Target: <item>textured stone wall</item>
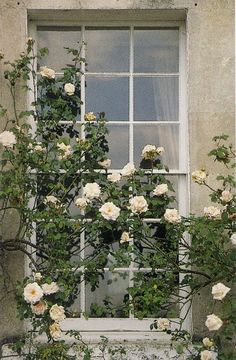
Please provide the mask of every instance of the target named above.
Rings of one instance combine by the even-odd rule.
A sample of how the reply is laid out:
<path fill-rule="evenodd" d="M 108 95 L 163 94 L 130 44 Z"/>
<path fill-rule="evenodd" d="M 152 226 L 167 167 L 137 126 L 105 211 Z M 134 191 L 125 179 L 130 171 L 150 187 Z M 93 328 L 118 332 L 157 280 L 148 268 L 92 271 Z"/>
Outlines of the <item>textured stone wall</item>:
<path fill-rule="evenodd" d="M 27 35 L 27 23 L 30 18 L 60 19 L 70 16 L 68 10 L 75 14 L 75 10 L 86 9 L 94 10 L 95 15 L 98 10 L 130 10 L 134 16 L 138 16 L 138 9 L 151 10 L 152 16 L 158 18 L 158 13 L 152 11 L 160 9 L 169 11 L 162 13 L 163 18 L 172 20 L 179 16 L 183 19 L 183 14 L 186 9 L 187 43 L 187 97 L 189 132 L 190 171 L 204 166 L 211 172 L 210 181 L 212 181 L 219 168 L 213 170 L 206 155 L 211 147 L 210 140 L 216 134 L 227 133 L 234 137 L 234 6 L 234 0 L 81 0 L 0 0 L 0 50 L 4 52 L 7 59 L 14 59 L 24 48 Z M 7 341 L 12 337 L 19 335 L 22 325 L 16 317 L 16 311 L 12 293 L 9 293 L 0 303 L 0 340 Z M 207 311 L 207 302 L 204 292 L 195 299 L 193 309 L 193 323 L 195 332 L 201 333 Z M 9 277 L 14 282 L 23 276 L 23 259 L 21 255 L 13 253 L 6 257 L 4 263 L 9 271 Z M 190 191 L 191 212 L 200 212 L 206 204 L 206 194 L 196 184 L 191 184 Z M 8 89 L 4 87 L 2 69 L 0 64 L 0 103 L 6 106 L 10 105 Z M 14 236 L 14 225 L 17 220 L 13 214 L 9 214 L 9 221 L 5 228 L 5 236 Z M 20 91 L 17 100 L 18 109 L 24 108 L 25 98 Z M 0 292 L 0 297 L 6 295 L 4 287 Z M 146 359 L 147 357 L 132 356 L 136 359 Z M 153 355 L 150 355 L 148 359 L 159 359 Z M 177 15 L 176 10 L 184 10 Z M 121 19 L 122 13 L 117 13 Z M 0 124 L 0 131 L 4 125 Z"/>

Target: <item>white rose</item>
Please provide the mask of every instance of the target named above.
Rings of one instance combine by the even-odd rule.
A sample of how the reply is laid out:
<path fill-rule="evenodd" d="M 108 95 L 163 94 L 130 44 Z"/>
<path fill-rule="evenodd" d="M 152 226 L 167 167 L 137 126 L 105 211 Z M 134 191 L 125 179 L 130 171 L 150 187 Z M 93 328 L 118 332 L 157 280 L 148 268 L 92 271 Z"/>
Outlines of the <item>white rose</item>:
<path fill-rule="evenodd" d="M 46 311 L 48 307 L 46 302 L 42 300 L 40 301 L 39 302 L 35 304 L 31 304 L 31 309 L 34 314 L 39 315 L 43 315 L 45 311 Z"/>
<path fill-rule="evenodd" d="M 62 334 L 60 326 L 58 323 L 53 323 L 53 324 L 49 326 L 49 330 L 50 334 L 54 341 L 56 341 L 60 340 Z"/>
<path fill-rule="evenodd" d="M 80 209 L 83 210 L 81 209 L 85 209 L 88 204 L 88 199 L 84 198 L 77 198 L 75 201 L 75 205 Z"/>
<path fill-rule="evenodd" d="M 12 148 L 16 143 L 17 142 L 16 139 L 15 135 L 10 131 L 5 131 L 0 134 L 0 144 L 1 144 L 6 147 Z"/>
<path fill-rule="evenodd" d="M 65 159 L 72 154 L 72 150 L 71 145 L 67 145 L 62 142 L 63 143 L 57 143 L 57 147 L 62 153 L 62 155 L 58 156 L 59 160 Z"/>
<path fill-rule="evenodd" d="M 221 201 L 226 203 L 229 202 L 233 199 L 233 196 L 231 192 L 227 190 L 223 190 L 220 199 L 223 200 Z"/>
<path fill-rule="evenodd" d="M 212 206 L 208 207 L 204 207 L 204 214 L 205 216 L 210 218 L 214 218 L 218 217 L 221 213 L 221 210 L 219 208 Z"/>
<path fill-rule="evenodd" d="M 121 179 L 121 175 L 118 173 L 111 173 L 113 174 L 109 174 L 107 177 L 107 180 L 111 182 L 114 182 L 115 183 L 120 181 Z"/>
<path fill-rule="evenodd" d="M 110 159 L 106 159 L 102 161 L 99 161 L 98 164 L 105 169 L 108 169 L 109 168 L 111 164 L 111 160 Z"/>
<path fill-rule="evenodd" d="M 223 283 L 219 283 L 217 284 L 212 287 L 212 291 L 213 299 L 218 300 L 222 300 L 231 289 L 228 287 L 226 287 Z"/>
<path fill-rule="evenodd" d="M 201 170 L 197 170 L 192 173 L 192 177 L 193 181 L 199 184 L 203 184 L 207 177 L 207 174 L 205 170 L 203 169 Z"/>
<path fill-rule="evenodd" d="M 54 70 L 49 68 L 45 66 L 41 67 L 40 68 L 40 73 L 42 77 L 45 77 L 49 79 L 54 79 L 55 77 L 55 72 Z"/>
<path fill-rule="evenodd" d="M 236 246 L 236 233 L 233 233 L 230 238 L 231 242 L 233 246 Z"/>
<path fill-rule="evenodd" d="M 129 200 L 130 206 L 131 211 L 134 213 L 142 213 L 148 211 L 148 205 L 146 199 L 145 200 L 144 196 L 135 196 Z"/>
<path fill-rule="evenodd" d="M 90 121 L 95 121 L 96 120 L 96 116 L 93 112 L 89 112 L 84 115 L 84 120 L 89 122 Z"/>
<path fill-rule="evenodd" d="M 201 358 L 199 359 L 204 360 L 215 360 L 216 358 L 216 353 L 212 351 L 206 350 L 202 351 L 201 350 L 200 356 L 201 354 Z"/>
<path fill-rule="evenodd" d="M 170 321 L 166 318 L 158 318 L 157 321 L 157 325 L 159 330 L 163 331 L 168 329 L 170 326 Z"/>
<path fill-rule="evenodd" d="M 209 348 L 212 347 L 214 343 L 207 337 L 205 337 L 202 341 L 204 346 Z"/>
<path fill-rule="evenodd" d="M 37 283 L 38 280 L 38 282 L 42 280 L 42 276 L 40 272 L 38 272 L 34 274 L 34 279 Z"/>
<path fill-rule="evenodd" d="M 215 331 L 219 329 L 223 324 L 222 320 L 217 316 L 213 314 L 209 315 L 208 314 L 205 324 L 209 331 Z"/>
<path fill-rule="evenodd" d="M 71 83 L 66 83 L 64 86 L 64 91 L 65 91 L 67 95 L 71 96 L 74 95 L 75 91 L 75 85 Z"/>
<path fill-rule="evenodd" d="M 62 306 L 60 306 L 56 304 L 54 304 L 51 308 L 49 312 L 51 319 L 55 321 L 55 322 L 59 322 L 64 320 L 66 318 L 65 313 L 64 307 Z"/>
<path fill-rule="evenodd" d="M 101 194 L 101 190 L 99 185 L 96 183 L 87 183 L 84 188 L 84 194 L 86 198 L 90 199 L 99 198 L 100 194 Z"/>
<path fill-rule="evenodd" d="M 51 282 L 50 284 L 44 283 L 46 284 L 42 284 L 42 288 L 45 295 L 49 295 L 55 293 L 59 291 L 59 287 L 56 282 Z"/>
<path fill-rule="evenodd" d="M 164 154 L 165 150 L 164 151 L 164 147 L 157 147 L 156 150 L 158 156 L 159 154 L 159 156 Z"/>
<path fill-rule="evenodd" d="M 124 231 L 121 236 L 120 243 L 130 242 L 132 240 L 129 236 L 129 232 Z"/>
<path fill-rule="evenodd" d="M 121 171 L 121 175 L 125 177 L 128 177 L 134 174 L 136 170 L 135 166 L 133 165 L 135 164 L 129 163 L 125 165 Z"/>
<path fill-rule="evenodd" d="M 167 184 L 159 184 L 161 185 L 157 185 L 153 192 L 154 195 L 159 196 L 164 194 L 168 192 L 168 188 Z"/>
<path fill-rule="evenodd" d="M 33 283 L 31 283 L 25 286 L 24 291 L 24 298 L 26 302 L 34 304 L 35 303 L 39 302 L 41 298 L 42 298 L 44 293 L 43 292 L 42 288 L 35 282 Z"/>
<path fill-rule="evenodd" d="M 166 209 L 165 214 L 164 212 L 164 217 L 167 222 L 173 223 L 177 223 L 181 221 L 181 217 L 176 209 Z"/>
<path fill-rule="evenodd" d="M 59 201 L 56 197 L 52 195 L 48 195 L 44 200 L 44 203 L 47 204 L 51 204 L 55 205 L 59 203 Z"/>
<path fill-rule="evenodd" d="M 154 159 L 157 155 L 157 149 L 155 145 L 147 145 L 143 148 L 142 153 L 142 158 L 147 159 Z"/>
<path fill-rule="evenodd" d="M 120 209 L 111 202 L 106 202 L 108 203 L 103 204 L 99 210 L 99 211 L 104 218 L 108 220 L 112 220 L 115 221 L 118 217 L 120 213 Z"/>

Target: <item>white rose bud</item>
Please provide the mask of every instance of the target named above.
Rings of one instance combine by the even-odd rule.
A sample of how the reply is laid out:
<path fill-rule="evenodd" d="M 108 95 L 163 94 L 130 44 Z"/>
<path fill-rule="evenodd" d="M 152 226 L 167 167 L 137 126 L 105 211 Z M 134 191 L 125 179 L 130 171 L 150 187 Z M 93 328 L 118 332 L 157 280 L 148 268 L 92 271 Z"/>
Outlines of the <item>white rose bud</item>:
<path fill-rule="evenodd" d="M 46 302 L 42 300 L 40 301 L 39 302 L 35 304 L 31 304 L 31 308 L 32 312 L 36 315 L 43 315 L 45 311 L 46 311 L 48 307 Z"/>
<path fill-rule="evenodd" d="M 197 170 L 192 173 L 192 177 L 193 181 L 199 184 L 203 184 L 205 181 L 207 177 L 207 174 L 205 170 L 203 169 L 201 170 Z"/>
<path fill-rule="evenodd" d="M 40 282 L 42 280 L 42 276 L 40 272 L 38 272 L 34 274 L 34 279 L 36 282 Z"/>
<path fill-rule="evenodd" d="M 165 147 L 157 147 L 156 150 L 158 156 L 159 154 L 159 156 L 163 155 L 165 151 L 164 148 Z"/>
<path fill-rule="evenodd" d="M 212 341 L 207 337 L 205 337 L 202 341 L 204 346 L 208 348 L 210 348 L 214 345 L 213 341 Z"/>
<path fill-rule="evenodd" d="M 179 223 L 181 221 L 181 217 L 176 209 L 166 209 L 165 214 L 164 212 L 164 217 L 167 222 L 174 223 Z"/>
<path fill-rule="evenodd" d="M 215 331 L 219 329 L 223 325 L 223 321 L 217 316 L 213 314 L 209 315 L 208 314 L 205 324 L 209 331 Z"/>
<path fill-rule="evenodd" d="M 65 313 L 64 307 L 62 306 L 60 306 L 56 304 L 54 304 L 51 308 L 49 312 L 51 319 L 55 321 L 55 322 L 59 322 L 64 320 L 66 318 Z"/>
<path fill-rule="evenodd" d="M 132 240 L 129 236 L 129 232 L 125 231 L 124 231 L 121 236 L 120 243 L 124 243 L 129 242 Z"/>
<path fill-rule="evenodd" d="M 128 164 L 127 163 L 121 171 L 121 175 L 124 177 L 128 177 L 134 174 L 136 170 L 135 166 L 133 165 L 135 164 L 129 163 Z"/>
<path fill-rule="evenodd" d="M 96 116 L 93 112 L 89 112 L 84 115 L 84 120 L 90 122 L 91 121 L 95 121 L 96 120 Z"/>
<path fill-rule="evenodd" d="M 161 185 L 157 185 L 153 192 L 153 193 L 155 196 L 159 196 L 163 195 L 168 192 L 168 188 L 167 184 L 159 184 Z"/>
<path fill-rule="evenodd" d="M 231 192 L 227 190 L 224 190 L 224 192 L 223 190 L 220 198 L 222 201 L 222 202 L 226 203 L 230 202 L 233 198 L 233 196 Z"/>
<path fill-rule="evenodd" d="M 61 339 L 61 335 L 62 335 L 61 329 L 59 324 L 55 322 L 54 324 L 53 322 L 53 324 L 49 326 L 49 330 L 50 334 L 54 341 L 59 341 Z"/>
<path fill-rule="evenodd" d="M 118 217 L 120 213 L 120 209 L 111 202 L 107 202 L 100 207 L 99 211 L 103 217 L 107 220 L 111 220 L 115 221 Z"/>
<path fill-rule="evenodd" d="M 100 186 L 96 183 L 87 183 L 84 188 L 84 196 L 89 199 L 99 198 L 101 193 L 101 191 Z"/>
<path fill-rule="evenodd" d="M 24 298 L 27 303 L 31 303 L 33 304 L 38 302 L 42 298 L 44 293 L 43 292 L 42 288 L 35 282 L 33 283 L 27 284 L 24 289 Z"/>
<path fill-rule="evenodd" d="M 166 318 L 158 318 L 157 321 L 157 325 L 159 330 L 163 331 L 168 329 L 170 326 L 170 321 Z"/>
<path fill-rule="evenodd" d="M 67 95 L 71 96 L 74 95 L 75 91 L 75 85 L 71 83 L 66 83 L 64 86 L 64 91 L 65 91 Z"/>
<path fill-rule="evenodd" d="M 114 182 L 115 183 L 120 181 L 121 179 L 121 175 L 118 173 L 111 173 L 113 174 L 109 174 L 107 177 L 107 180 L 111 182 Z"/>
<path fill-rule="evenodd" d="M 143 213 L 147 211 L 148 211 L 148 205 L 146 199 L 145 200 L 144 196 L 135 196 L 129 200 L 130 206 L 131 211 L 134 213 Z"/>
<path fill-rule="evenodd" d="M 89 200 L 88 202 L 88 199 L 84 198 L 77 198 L 75 201 L 75 205 L 80 209 L 82 210 L 86 208 L 88 204 Z"/>
<path fill-rule="evenodd" d="M 44 283 L 46 284 L 42 284 L 42 288 L 45 295 L 48 295 L 56 293 L 59 291 L 59 287 L 56 282 L 51 282 L 50 284 Z"/>
<path fill-rule="evenodd" d="M 213 299 L 218 300 L 222 300 L 231 289 L 228 287 L 226 287 L 223 283 L 219 283 L 217 284 L 212 287 L 212 291 Z"/>
<path fill-rule="evenodd" d="M 111 160 L 110 159 L 106 159 L 102 161 L 99 161 L 98 163 L 102 168 L 107 169 L 111 166 Z"/>
<path fill-rule="evenodd" d="M 221 211 L 219 208 L 212 206 L 209 207 L 204 207 L 204 216 L 208 217 L 214 219 L 212 218 L 217 218 L 219 215 L 220 217 Z"/>
<path fill-rule="evenodd" d="M 55 77 L 55 72 L 54 70 L 49 68 L 45 66 L 41 67 L 40 68 L 40 73 L 42 77 L 45 77 L 49 79 L 54 79 Z"/>
<path fill-rule="evenodd" d="M 1 144 L 6 147 L 12 148 L 14 144 L 15 145 L 17 143 L 15 135 L 10 131 L 5 131 L 0 134 L 0 144 Z"/>
<path fill-rule="evenodd" d="M 233 246 L 236 246 L 236 233 L 233 233 L 230 238 L 231 242 Z"/>

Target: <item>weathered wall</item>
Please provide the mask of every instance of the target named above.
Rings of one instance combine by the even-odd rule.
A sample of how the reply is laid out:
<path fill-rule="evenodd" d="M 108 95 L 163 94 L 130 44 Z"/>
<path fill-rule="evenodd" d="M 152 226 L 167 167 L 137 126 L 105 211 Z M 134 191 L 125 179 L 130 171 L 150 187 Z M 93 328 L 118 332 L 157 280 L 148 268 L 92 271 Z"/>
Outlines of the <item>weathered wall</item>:
<path fill-rule="evenodd" d="M 188 38 L 187 55 L 187 73 L 189 137 L 190 171 L 204 166 L 211 172 L 213 168 L 206 155 L 211 147 L 210 141 L 213 135 L 224 133 L 234 136 L 234 0 L 79 0 L 0 0 L 0 50 L 4 52 L 6 59 L 13 59 L 24 49 L 27 32 L 27 14 L 32 18 L 43 18 L 52 19 L 65 17 L 68 12 L 60 12 L 65 9 L 74 11 L 80 9 L 115 9 L 119 10 L 128 9 L 132 10 L 134 14 L 138 14 L 139 9 L 153 10 L 158 9 L 187 9 L 186 21 Z M 21 326 L 15 315 L 15 307 L 13 299 L 10 295 L 6 301 L 0 302 L 0 339 L 19 334 Z M 207 303 L 202 294 L 194 301 L 193 316 L 195 331 L 200 332 L 204 327 L 204 321 L 207 310 Z M 206 195 L 196 184 L 191 184 L 191 212 L 201 212 L 203 207 L 206 203 Z M 23 270 L 23 261 L 21 256 L 13 255 L 6 261 L 12 279 L 22 276 Z M 1 97 L 0 102 L 7 106 L 9 99 L 7 89 L 3 86 L 2 77 L 2 67 L 1 74 L 0 93 Z M 19 95 L 18 105 L 20 108 L 25 99 Z M 165 15 L 173 20 L 171 13 Z M 211 174 L 210 178 L 212 182 L 215 174 Z M 214 173 L 218 173 L 219 169 L 214 169 Z M 14 223 L 11 218 L 9 226 Z M 51 8 L 55 12 L 48 12 Z"/>

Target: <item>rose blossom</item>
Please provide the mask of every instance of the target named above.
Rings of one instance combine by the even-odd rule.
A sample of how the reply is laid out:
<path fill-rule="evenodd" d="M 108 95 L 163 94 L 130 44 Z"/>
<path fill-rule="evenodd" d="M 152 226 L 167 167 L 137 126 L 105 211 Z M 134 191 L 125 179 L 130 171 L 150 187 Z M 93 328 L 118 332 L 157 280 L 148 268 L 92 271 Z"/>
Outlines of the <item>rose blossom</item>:
<path fill-rule="evenodd" d="M 154 145 L 147 145 L 143 148 L 142 153 L 142 158 L 147 159 L 153 159 L 158 155 L 156 146 Z"/>
<path fill-rule="evenodd" d="M 44 200 L 44 203 L 47 204 L 51 204 L 55 205 L 59 203 L 59 201 L 56 197 L 52 195 L 48 195 Z"/>
<path fill-rule="evenodd" d="M 219 208 L 212 206 L 208 206 L 210 207 L 204 207 L 204 214 L 205 216 L 210 218 L 214 218 L 218 217 L 221 213 L 221 210 Z"/>
<path fill-rule="evenodd" d="M 90 199 L 99 198 L 100 194 L 101 194 L 101 190 L 99 185 L 96 183 L 87 183 L 84 188 L 84 194 L 86 198 Z"/>
<path fill-rule="evenodd" d="M 213 314 L 207 316 L 207 321 L 206 319 L 205 324 L 209 331 L 215 331 L 219 329 L 223 324 L 223 321 L 217 316 Z"/>
<path fill-rule="evenodd" d="M 38 282 L 42 280 L 42 276 L 40 272 L 38 272 L 34 274 L 34 279 L 37 283 L 38 280 Z"/>
<path fill-rule="evenodd" d="M 33 283 L 27 284 L 24 289 L 24 298 L 26 302 L 31 303 L 33 304 L 38 302 L 43 296 L 43 291 L 41 287 L 35 282 Z"/>
<path fill-rule="evenodd" d="M 192 173 L 192 177 L 193 181 L 199 184 L 203 184 L 207 177 L 207 174 L 205 170 L 203 169 L 201 170 L 197 170 Z"/>
<path fill-rule="evenodd" d="M 72 150 L 71 145 L 66 145 L 66 144 L 62 142 L 63 143 L 57 143 L 57 147 L 62 153 L 63 154 L 58 156 L 59 160 L 65 159 L 72 154 Z"/>
<path fill-rule="evenodd" d="M 98 163 L 102 168 L 107 169 L 109 168 L 111 164 L 111 160 L 110 159 L 106 159 L 102 161 L 99 161 Z"/>
<path fill-rule="evenodd" d="M 236 246 L 236 233 L 233 233 L 230 238 L 231 242 L 233 246 Z"/>
<path fill-rule="evenodd" d="M 75 85 L 71 83 L 66 83 L 64 86 L 64 91 L 65 91 L 67 95 L 71 96 L 74 95 L 75 91 Z"/>
<path fill-rule="evenodd" d="M 49 330 L 50 334 L 54 341 L 56 341 L 60 340 L 62 332 L 61 331 L 60 325 L 59 324 L 55 322 L 54 324 L 53 322 L 53 324 L 49 326 Z"/>
<path fill-rule="evenodd" d="M 85 209 L 88 204 L 88 199 L 84 198 L 77 198 L 75 201 L 75 205 L 80 209 L 83 210 L 81 209 Z"/>
<path fill-rule="evenodd" d="M 65 313 L 64 307 L 62 306 L 60 306 L 56 304 L 54 304 L 50 309 L 49 313 L 52 320 L 56 321 L 54 322 L 59 322 L 65 319 L 66 318 Z"/>
<path fill-rule="evenodd" d="M 121 171 L 121 175 L 125 177 L 128 177 L 134 174 L 136 170 L 136 169 L 133 163 L 127 163 L 123 168 Z"/>
<path fill-rule="evenodd" d="M 220 199 L 223 200 L 221 201 L 226 203 L 229 202 L 233 199 L 233 196 L 231 192 L 227 190 L 223 190 Z"/>
<path fill-rule="evenodd" d="M 159 156 L 164 154 L 165 150 L 164 151 L 164 147 L 157 147 L 156 150 L 158 156 L 159 154 Z"/>
<path fill-rule="evenodd" d="M 89 112 L 84 115 L 84 120 L 89 122 L 90 121 L 95 121 L 96 120 L 96 116 L 93 112 Z"/>
<path fill-rule="evenodd" d="M 212 347 L 214 343 L 207 337 L 205 337 L 202 341 L 204 346 L 209 348 Z"/>
<path fill-rule="evenodd" d="M 213 299 L 218 300 L 222 300 L 231 289 L 228 287 L 226 287 L 223 283 L 219 283 L 215 285 L 212 288 Z"/>
<path fill-rule="evenodd" d="M 42 284 L 42 288 L 45 295 L 49 295 L 55 293 L 59 291 L 59 287 L 56 282 L 51 282 L 50 284 L 46 283 Z"/>
<path fill-rule="evenodd" d="M 157 325 L 159 330 L 163 331 L 168 329 L 170 325 L 170 321 L 166 318 L 158 318 L 157 321 Z"/>
<path fill-rule="evenodd" d="M 203 350 L 205 351 L 201 351 L 200 356 L 201 354 L 201 358 L 199 359 L 204 360 L 214 360 L 215 358 L 215 354 L 216 356 L 215 352 L 214 352 L 207 350 Z"/>
<path fill-rule="evenodd" d="M 107 176 L 107 180 L 111 182 L 114 182 L 115 183 L 121 180 L 121 175 L 118 173 L 113 173 L 111 174 L 110 174 Z"/>
<path fill-rule="evenodd" d="M 134 213 L 142 213 L 148 211 L 148 205 L 146 199 L 145 200 L 144 196 L 135 196 L 129 200 L 130 206 L 131 211 Z"/>
<path fill-rule="evenodd" d="M 157 185 L 155 189 L 153 190 L 153 194 L 157 196 L 159 196 L 165 194 L 167 191 L 168 193 L 168 188 L 167 184 L 159 184 L 161 185 Z"/>
<path fill-rule="evenodd" d="M 115 221 L 118 217 L 120 213 L 120 209 L 111 202 L 107 202 L 100 207 L 99 211 L 104 218 L 108 220 L 112 220 Z"/>
<path fill-rule="evenodd" d="M 129 232 L 125 231 L 124 231 L 121 236 L 120 241 L 120 243 L 130 242 L 132 240 L 129 236 Z"/>
<path fill-rule="evenodd" d="M 173 223 L 177 223 L 181 221 L 181 217 L 176 209 L 166 209 L 165 214 L 164 212 L 164 217 L 167 222 Z"/>
<path fill-rule="evenodd" d="M 41 67 L 40 68 L 40 73 L 42 77 L 45 77 L 49 79 L 54 79 L 55 77 L 55 72 L 54 70 L 49 68 L 45 66 Z"/>
<path fill-rule="evenodd" d="M 1 144 L 6 147 L 12 148 L 16 143 L 17 142 L 16 139 L 15 135 L 10 131 L 3 131 L 0 135 L 0 144 Z"/>
<path fill-rule="evenodd" d="M 48 307 L 46 302 L 42 300 L 40 301 L 39 302 L 35 304 L 31 304 L 31 309 L 34 314 L 39 315 L 43 315 L 45 311 L 46 311 Z"/>

